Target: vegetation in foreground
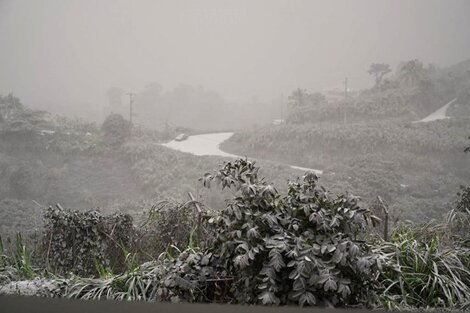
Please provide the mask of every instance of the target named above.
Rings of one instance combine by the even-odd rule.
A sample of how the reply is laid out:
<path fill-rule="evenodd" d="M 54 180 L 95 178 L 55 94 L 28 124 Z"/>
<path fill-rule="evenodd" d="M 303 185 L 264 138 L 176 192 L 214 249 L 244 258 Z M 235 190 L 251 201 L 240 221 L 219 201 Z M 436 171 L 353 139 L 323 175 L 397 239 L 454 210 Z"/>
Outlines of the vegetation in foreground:
<path fill-rule="evenodd" d="M 312 172 L 299 179 L 288 183 L 287 192 L 278 192 L 275 186 L 258 176 L 259 169 L 254 163 L 240 159 L 232 162 L 225 163 L 217 172 L 205 174 L 201 181 L 208 188 L 214 183 L 232 190 L 233 196 L 222 210 L 206 210 L 202 203 L 191 202 L 175 207 L 164 204 L 153 208 L 144 227 L 132 228 L 141 231 L 140 235 L 120 227 L 129 224 L 127 219 L 115 220 L 111 231 L 104 219 L 95 213 L 82 215 L 59 208 L 50 208 L 43 246 L 49 255 L 49 266 L 36 270 L 30 261 L 30 254 L 18 238 L 14 254 L 2 251 L 3 285 L 10 280 L 30 279 L 34 277 L 46 277 L 55 284 L 55 291 L 46 295 L 51 296 L 87 299 L 106 299 L 162 301 L 209 302 L 251 304 L 386 308 L 444 308 L 465 309 L 470 305 L 470 244 L 469 229 L 470 213 L 468 189 L 463 188 L 458 203 L 445 219 L 421 225 L 413 224 L 402 224 L 393 231 L 388 241 L 370 235 L 370 230 L 379 220 L 367 209 L 360 207 L 353 196 L 333 196 L 317 184 L 317 178 Z M 72 258 L 74 249 L 83 249 L 82 258 L 95 259 L 93 277 L 87 278 L 65 273 L 86 268 L 93 269 L 92 263 L 64 264 L 61 276 L 53 266 Z M 167 244 L 156 248 L 145 263 L 142 251 L 153 251 L 148 247 L 140 251 L 134 243 L 136 238 L 143 240 L 142 233 L 150 229 L 156 230 L 147 240 Z M 97 251 L 108 258 L 122 261 L 119 266 L 106 263 L 96 257 Z M 123 253 L 119 256 L 106 251 L 113 240 Z M 111 237 L 108 241 L 97 240 L 101 235 Z M 55 236 L 66 236 L 59 240 L 46 240 Z M 126 242 L 122 240 L 124 235 L 134 237 Z M 173 227 L 176 223 L 185 227 Z"/>

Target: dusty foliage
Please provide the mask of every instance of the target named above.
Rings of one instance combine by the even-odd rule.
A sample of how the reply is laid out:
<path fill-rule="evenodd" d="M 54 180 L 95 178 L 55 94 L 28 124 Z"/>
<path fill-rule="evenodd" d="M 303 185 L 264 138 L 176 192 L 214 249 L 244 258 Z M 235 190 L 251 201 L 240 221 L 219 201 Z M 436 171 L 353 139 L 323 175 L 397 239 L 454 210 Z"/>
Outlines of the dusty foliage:
<path fill-rule="evenodd" d="M 125 142 L 127 138 L 129 138 L 131 134 L 131 123 L 123 118 L 121 114 L 110 114 L 105 120 L 102 125 L 102 131 L 104 135 L 105 140 L 109 145 L 114 147 L 119 146 Z"/>
<path fill-rule="evenodd" d="M 461 244 L 469 241 L 468 229 L 465 234 L 453 231 L 457 228 L 469 226 L 469 217 L 457 212 L 451 211 L 443 222 L 438 223 L 433 221 L 423 225 L 403 225 L 394 231 L 389 242 L 384 242 L 377 246 L 377 252 L 388 259 L 379 277 L 383 290 L 381 297 L 384 306 L 389 309 L 404 308 L 435 308 L 440 307 L 463 308 L 470 307 L 470 250 Z"/>
<path fill-rule="evenodd" d="M 49 207 L 45 214 L 45 226 L 43 250 L 46 266 L 55 272 L 63 274 L 70 271 L 82 275 L 91 275 L 96 274 L 97 267 L 110 267 L 117 270 L 124 265 L 122 246 L 129 247 L 132 243 L 134 229 L 130 215 L 116 214 L 109 216 L 104 216 L 96 211 L 89 211 L 83 212 L 65 209 L 58 205 L 54 207 Z"/>
<path fill-rule="evenodd" d="M 214 243 L 214 253 L 227 271 L 234 275 L 234 281 L 231 285 L 231 291 L 236 302 L 246 303 L 320 305 L 344 306 L 349 305 L 366 304 L 373 298 L 373 285 L 374 277 L 381 265 L 381 259 L 370 253 L 370 248 L 365 242 L 358 240 L 358 236 L 367 229 L 367 224 L 373 224 L 377 219 L 366 209 L 360 208 L 357 204 L 357 199 L 351 196 L 332 197 L 324 189 L 317 186 L 317 177 L 312 173 L 308 174 L 301 180 L 289 183 L 287 195 L 280 195 L 275 188 L 257 177 L 258 169 L 252 162 L 240 159 L 233 163 L 226 163 L 224 167 L 214 175 L 207 174 L 203 180 L 206 185 L 215 180 L 222 184 L 222 188 L 234 187 L 239 193 L 213 221 L 217 229 L 218 236 Z"/>
<path fill-rule="evenodd" d="M 184 250 L 192 241 L 195 245 L 195 236 L 198 225 L 195 216 L 194 208 L 191 202 L 185 203 L 180 203 L 173 200 L 163 200 L 152 206 L 145 216 L 145 220 L 139 228 L 140 237 L 139 238 L 139 250 L 145 253 L 154 259 L 158 257 L 163 252 L 168 252 L 175 249 L 180 250 Z"/>
<path fill-rule="evenodd" d="M 0 236 L 0 284 L 20 279 L 32 279 L 36 274 L 31 261 L 31 252 L 28 248 L 24 243 L 21 234 L 17 233 L 14 244 L 11 248 L 11 253 L 8 253 L 3 240 Z"/>
<path fill-rule="evenodd" d="M 316 186 L 317 178 L 312 174 L 306 175 L 303 180 L 289 183 L 288 194 L 281 195 L 272 186 L 257 177 L 258 168 L 252 163 L 242 159 L 227 163 L 214 175 L 206 174 L 202 180 L 207 187 L 213 181 L 221 182 L 223 188 L 235 187 L 237 192 L 225 209 L 205 218 L 214 235 L 201 250 L 189 239 L 188 249 L 180 253 L 162 254 L 158 260 L 143 265 L 121 275 L 99 280 L 77 279 L 71 282 L 68 291 L 69 296 L 88 299 L 167 300 L 171 301 L 245 303 L 352 306 L 373 304 L 376 299 L 374 295 L 374 282 L 381 264 L 381 256 L 373 255 L 369 246 L 358 238 L 375 219 L 368 210 L 359 208 L 356 198 L 346 196 L 332 197 L 324 190 Z"/>
<path fill-rule="evenodd" d="M 259 168 L 247 160 L 240 159 L 224 164 L 217 172 L 205 174 L 201 181 L 207 188 L 216 183 L 224 189 L 232 190 L 233 196 L 222 210 L 204 211 L 201 222 L 196 217 L 193 203 L 180 204 L 168 201 L 153 206 L 142 225 L 137 229 L 123 217 L 105 218 L 98 213 L 66 211 L 59 207 L 49 209 L 48 242 L 49 260 L 66 260 L 68 264 L 54 263 L 69 268 L 89 269 L 89 273 L 97 270 L 99 278 L 86 278 L 74 276 L 59 281 L 63 293 L 59 295 L 73 298 L 189 302 L 213 302 L 251 304 L 351 307 L 383 307 L 391 309 L 414 308 L 468 308 L 470 304 L 470 262 L 468 228 L 470 216 L 466 210 L 453 210 L 441 221 L 432 221 L 423 225 L 403 224 L 393 231 L 389 241 L 373 240 L 368 233 L 378 220 L 370 211 L 359 206 L 357 198 L 350 195 L 333 196 L 317 184 L 317 177 L 312 173 L 289 183 L 286 193 L 281 193 L 273 186 L 258 176 Z M 106 259 L 113 255 L 110 247 L 112 242 L 128 238 L 135 230 L 139 239 L 135 242 L 131 240 L 117 248 L 123 256 L 122 270 L 116 275 L 108 270 Z M 138 266 L 144 258 L 139 254 L 149 252 L 151 261 Z M 125 246 L 134 247 L 128 252 Z M 461 203 L 466 193 L 461 193 Z"/>
<path fill-rule="evenodd" d="M 211 257 L 210 253 L 189 249 L 179 254 L 176 258 L 165 256 L 158 260 L 144 264 L 120 275 L 110 277 L 106 279 L 76 279 L 71 281 L 67 289 L 67 294 L 69 298 L 92 299 L 139 300 L 150 301 L 168 301 L 177 302 L 181 301 L 194 302 L 211 302 L 214 298 L 215 284 L 220 279 L 211 279 L 216 276 L 217 269 L 210 263 Z"/>

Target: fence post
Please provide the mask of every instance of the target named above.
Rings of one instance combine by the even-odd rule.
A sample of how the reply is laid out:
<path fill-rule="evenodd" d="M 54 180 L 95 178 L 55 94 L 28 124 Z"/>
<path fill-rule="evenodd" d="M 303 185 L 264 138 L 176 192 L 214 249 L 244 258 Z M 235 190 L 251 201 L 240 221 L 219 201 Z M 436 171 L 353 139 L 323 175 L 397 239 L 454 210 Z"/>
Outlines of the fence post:
<path fill-rule="evenodd" d="M 388 235 L 389 217 L 389 213 L 387 205 L 384 202 L 379 195 L 377 198 L 382 208 L 382 210 L 384 214 L 384 225 L 383 236 L 385 241 L 389 240 L 388 239 Z"/>

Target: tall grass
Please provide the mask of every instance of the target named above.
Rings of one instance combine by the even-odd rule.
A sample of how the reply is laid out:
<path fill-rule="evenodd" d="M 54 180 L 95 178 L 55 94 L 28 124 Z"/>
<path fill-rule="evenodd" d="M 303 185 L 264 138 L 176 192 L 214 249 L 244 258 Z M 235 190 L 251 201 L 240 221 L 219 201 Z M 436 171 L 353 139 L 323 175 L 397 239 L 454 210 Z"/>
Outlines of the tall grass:
<path fill-rule="evenodd" d="M 7 262 L 8 258 L 6 254 L 5 253 L 4 245 L 3 243 L 3 239 L 0 235 L 0 269 L 3 269 L 6 265 L 7 267 Z"/>
<path fill-rule="evenodd" d="M 133 272 L 128 272 L 120 275 L 112 276 L 102 279 L 89 279 L 79 278 L 75 279 L 69 287 L 67 293 L 67 297 L 72 298 L 78 298 L 86 300 L 111 299 L 114 300 L 151 300 L 155 299 L 156 289 L 152 273 L 152 268 L 149 266 L 145 266 Z"/>
<path fill-rule="evenodd" d="M 2 237 L 0 237 L 0 281 L 7 281 L 19 279 L 31 279 L 35 277 L 35 273 L 31 261 L 31 254 L 27 246 L 23 243 L 23 239 L 20 233 L 17 233 L 15 238 L 14 247 L 9 246 L 9 249 L 6 247 Z M 11 243 L 9 237 L 6 243 Z"/>
<path fill-rule="evenodd" d="M 30 279 L 34 277 L 35 274 L 30 260 L 30 254 L 29 250 L 23 242 L 21 234 L 17 232 L 16 238 L 16 242 L 15 246 L 16 250 L 14 254 L 14 263 L 17 271 L 20 276 L 26 279 Z"/>
<path fill-rule="evenodd" d="M 176 245 L 170 244 L 167 246 L 166 251 L 161 253 L 158 258 L 140 265 L 137 264 L 137 254 L 129 252 L 127 248 L 121 243 L 121 249 L 126 261 L 126 271 L 118 275 L 114 275 L 102 265 L 96 262 L 96 266 L 100 277 L 101 278 L 97 279 L 74 277 L 70 280 L 66 293 L 67 298 L 77 298 L 87 300 L 97 300 L 101 299 L 116 300 L 139 301 L 155 301 L 163 298 L 167 296 L 163 290 L 170 284 L 177 284 L 174 279 L 178 280 L 178 271 L 186 272 L 190 269 L 177 259 L 182 255 L 195 254 L 199 249 L 194 238 L 195 227 L 189 233 L 185 249 L 179 249 Z M 174 297 L 178 298 L 175 293 Z"/>
<path fill-rule="evenodd" d="M 420 226 L 412 225 L 402 225 L 393 232 L 389 242 L 384 242 L 377 246 L 377 252 L 388 256 L 388 262 L 379 278 L 383 286 L 382 299 L 384 306 L 389 309 L 406 307 L 426 308 L 447 307 L 455 308 L 467 306 L 470 302 L 470 249 L 457 244 L 461 241 L 456 240 L 450 232 L 461 220 L 455 216 L 453 211 L 442 223 L 429 223 Z"/>

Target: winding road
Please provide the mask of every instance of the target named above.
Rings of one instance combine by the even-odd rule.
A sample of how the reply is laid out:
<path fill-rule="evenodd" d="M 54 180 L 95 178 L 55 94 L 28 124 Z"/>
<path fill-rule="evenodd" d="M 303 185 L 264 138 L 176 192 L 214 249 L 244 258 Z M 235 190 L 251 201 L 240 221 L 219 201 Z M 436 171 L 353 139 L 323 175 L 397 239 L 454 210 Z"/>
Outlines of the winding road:
<path fill-rule="evenodd" d="M 199 156 L 218 156 L 228 158 L 239 158 L 242 156 L 226 153 L 220 149 L 220 144 L 231 137 L 235 133 L 229 132 L 224 133 L 213 133 L 190 136 L 185 141 L 171 141 L 162 145 L 175 150 L 188 153 Z M 313 172 L 318 175 L 323 174 L 323 171 L 316 169 L 301 167 L 293 165 L 278 163 L 279 164 L 288 166 L 294 169 L 306 172 Z"/>
<path fill-rule="evenodd" d="M 192 154 L 198 156 L 217 156 L 227 158 L 238 158 L 242 157 L 225 152 L 220 149 L 220 144 L 232 137 L 234 133 L 230 132 L 225 132 L 223 133 L 212 133 L 189 136 L 186 140 L 180 141 L 171 141 L 162 145 L 175 150 Z M 458 99 L 454 99 L 442 107 L 426 117 L 418 121 L 414 121 L 413 123 L 419 123 L 433 121 L 450 118 L 446 116 L 447 109 Z M 324 174 L 322 170 L 315 169 L 280 163 L 277 164 L 288 166 L 291 168 L 305 172 L 313 172 L 318 175 Z"/>

